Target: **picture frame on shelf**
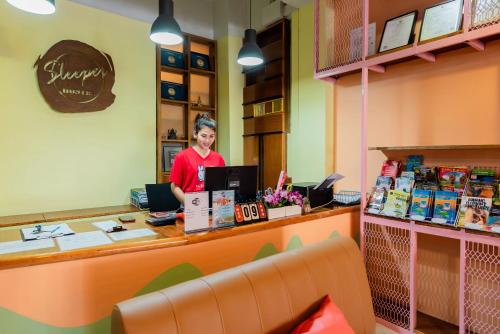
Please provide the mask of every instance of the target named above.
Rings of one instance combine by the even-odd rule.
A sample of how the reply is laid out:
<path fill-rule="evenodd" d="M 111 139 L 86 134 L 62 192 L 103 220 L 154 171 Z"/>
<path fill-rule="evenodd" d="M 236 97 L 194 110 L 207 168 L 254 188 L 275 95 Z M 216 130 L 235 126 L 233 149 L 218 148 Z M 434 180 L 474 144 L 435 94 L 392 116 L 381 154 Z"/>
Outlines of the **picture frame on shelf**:
<path fill-rule="evenodd" d="M 463 0 L 449 0 L 444 2 L 434 5 L 425 9 L 419 36 L 419 42 L 422 42 L 430 40 L 457 32 L 461 28 L 463 13 Z"/>
<path fill-rule="evenodd" d="M 471 4 L 471 26 L 476 27 L 497 22 L 500 22 L 500 0 L 474 0 Z"/>
<path fill-rule="evenodd" d="M 408 45 L 412 43 L 414 39 L 414 33 L 416 21 L 418 14 L 418 10 L 415 10 L 390 19 L 385 22 L 380 43 L 378 49 L 378 53 L 384 52 Z"/>
<path fill-rule="evenodd" d="M 166 143 L 162 145 L 163 154 L 162 155 L 163 159 L 162 160 L 163 172 L 170 172 L 172 168 L 175 158 L 178 153 L 184 149 L 184 145 L 181 143 Z"/>

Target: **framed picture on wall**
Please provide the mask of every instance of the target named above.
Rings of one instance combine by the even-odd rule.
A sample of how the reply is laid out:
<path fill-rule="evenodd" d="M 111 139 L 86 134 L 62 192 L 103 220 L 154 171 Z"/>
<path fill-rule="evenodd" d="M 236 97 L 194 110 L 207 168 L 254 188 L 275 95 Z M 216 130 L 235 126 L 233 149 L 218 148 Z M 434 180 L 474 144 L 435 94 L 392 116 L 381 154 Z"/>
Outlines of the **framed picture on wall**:
<path fill-rule="evenodd" d="M 500 21 L 500 0 L 474 0 L 471 4 L 471 26 L 475 27 L 487 24 L 495 23 Z"/>
<path fill-rule="evenodd" d="M 415 10 L 413 11 L 388 20 L 385 22 L 379 47 L 378 52 L 383 52 L 405 46 L 412 43 L 414 39 L 414 32 L 416 20 L 419 11 Z"/>
<path fill-rule="evenodd" d="M 463 0 L 449 0 L 425 9 L 419 36 L 419 42 L 421 42 L 439 37 L 448 35 L 456 32 L 460 29 L 462 22 Z"/>
<path fill-rule="evenodd" d="M 167 143 L 162 146 L 163 151 L 162 168 L 163 172 L 170 172 L 172 168 L 175 158 L 178 153 L 183 150 L 184 146 L 180 143 Z"/>

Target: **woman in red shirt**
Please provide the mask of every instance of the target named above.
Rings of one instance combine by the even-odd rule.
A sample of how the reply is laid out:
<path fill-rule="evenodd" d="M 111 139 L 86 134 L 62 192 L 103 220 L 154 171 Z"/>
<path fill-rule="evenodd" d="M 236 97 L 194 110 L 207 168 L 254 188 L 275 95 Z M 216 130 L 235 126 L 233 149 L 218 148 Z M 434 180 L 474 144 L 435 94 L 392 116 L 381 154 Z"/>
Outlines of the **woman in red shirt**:
<path fill-rule="evenodd" d="M 205 167 L 212 167 L 225 166 L 224 160 L 220 154 L 209 149 L 215 140 L 216 130 L 216 122 L 206 114 L 198 114 L 195 120 L 194 129 L 194 137 L 197 141 L 195 145 L 180 152 L 176 155 L 172 168 L 170 178 L 172 192 L 179 201 L 184 205 L 184 193 L 189 192 L 198 192 L 204 190 Z"/>

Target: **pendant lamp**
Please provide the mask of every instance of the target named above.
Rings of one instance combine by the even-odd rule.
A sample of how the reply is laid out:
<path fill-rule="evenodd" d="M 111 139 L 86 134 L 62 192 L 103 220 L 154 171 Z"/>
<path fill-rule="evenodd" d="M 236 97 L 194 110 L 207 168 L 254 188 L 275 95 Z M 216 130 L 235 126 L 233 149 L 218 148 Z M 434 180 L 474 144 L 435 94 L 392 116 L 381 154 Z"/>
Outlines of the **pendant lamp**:
<path fill-rule="evenodd" d="M 150 39 L 157 44 L 172 45 L 180 44 L 183 40 L 182 32 L 179 25 L 176 21 L 174 17 L 173 10 L 173 0 L 159 0 L 159 15 L 153 23 L 151 29 L 150 35 Z"/>
<path fill-rule="evenodd" d="M 256 39 L 256 30 L 252 29 L 251 20 L 251 0 L 250 1 L 250 28 L 245 30 L 245 36 L 243 45 L 239 52 L 237 61 L 240 65 L 247 66 L 254 66 L 262 64 L 264 62 L 264 58 L 261 50 L 257 44 Z"/>
<path fill-rule="evenodd" d="M 52 14 L 56 11 L 55 4 L 55 0 L 7 0 L 7 2 L 17 8 L 31 13 L 40 14 Z"/>

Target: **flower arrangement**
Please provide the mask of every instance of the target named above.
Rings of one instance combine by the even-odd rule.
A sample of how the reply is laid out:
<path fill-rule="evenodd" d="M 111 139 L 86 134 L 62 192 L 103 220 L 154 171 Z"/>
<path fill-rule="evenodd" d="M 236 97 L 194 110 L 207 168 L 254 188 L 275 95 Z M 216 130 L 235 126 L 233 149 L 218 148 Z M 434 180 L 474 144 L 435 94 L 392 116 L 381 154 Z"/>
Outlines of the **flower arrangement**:
<path fill-rule="evenodd" d="M 294 205 L 303 206 L 304 202 L 304 198 L 299 192 L 295 191 L 291 191 L 291 185 L 285 190 L 280 190 L 273 192 L 271 188 L 267 189 L 263 198 L 265 205 L 269 208 L 277 208 Z"/>

